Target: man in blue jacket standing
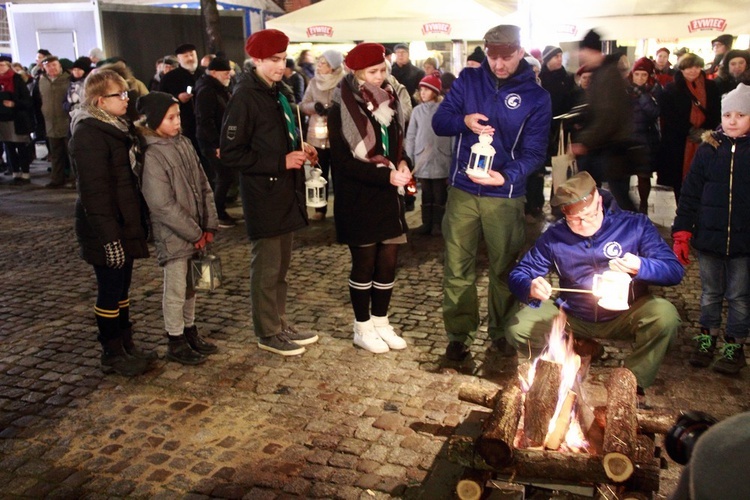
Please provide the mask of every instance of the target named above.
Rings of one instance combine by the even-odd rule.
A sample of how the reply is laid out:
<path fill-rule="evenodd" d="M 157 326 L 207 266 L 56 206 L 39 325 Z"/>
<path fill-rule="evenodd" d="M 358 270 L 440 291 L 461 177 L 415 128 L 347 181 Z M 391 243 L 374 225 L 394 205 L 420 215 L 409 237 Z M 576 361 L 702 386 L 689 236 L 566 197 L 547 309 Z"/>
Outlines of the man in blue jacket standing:
<path fill-rule="evenodd" d="M 506 332 L 510 343 L 523 354 L 536 355 L 544 347 L 552 322 L 562 309 L 566 313 L 568 325 L 576 340 L 585 339 L 582 344 L 597 345 L 586 341 L 592 337 L 618 339 L 634 338 L 634 349 L 623 364 L 635 374 L 639 388 L 647 388 L 653 383 L 660 365 L 681 323 L 678 312 L 671 302 L 648 293 L 647 285 L 671 286 L 680 283 L 684 273 L 683 267 L 646 215 L 620 210 L 613 201 L 610 192 L 597 190 L 595 181 L 588 172 L 580 172 L 558 187 L 550 204 L 560 207 L 564 217 L 545 231 L 509 275 L 509 286 L 518 299 L 530 306 L 523 308 L 509 321 Z M 609 310 L 601 307 L 597 297 L 590 293 L 562 292 L 556 301 L 551 301 L 552 287 L 545 277 L 553 269 L 558 274 L 560 287 L 564 290 L 577 289 L 591 292 L 595 275 L 611 270 L 629 274 L 632 279 L 627 310 Z"/>
<path fill-rule="evenodd" d="M 476 279 L 476 256 L 481 234 L 485 237 L 490 263 L 488 300 L 489 314 L 488 332 L 494 348 L 505 349 L 504 322 L 514 303 L 513 297 L 507 286 L 507 272 L 516 259 L 525 240 L 524 208 L 527 177 L 544 164 L 551 118 L 551 101 L 548 93 L 538 85 L 532 67 L 523 59 L 524 50 L 520 45 L 519 27 L 510 25 L 499 25 L 489 30 L 484 37 L 487 57 L 479 68 L 464 68 L 432 119 L 434 133 L 443 136 L 455 136 L 455 150 L 449 178 L 450 186 L 443 225 L 445 244 L 443 318 L 449 342 L 445 357 L 457 362 L 465 358 L 480 324 Z M 493 134 L 492 145 L 496 152 L 488 178 L 480 179 L 466 175 L 472 145 L 476 144 L 480 133 Z"/>

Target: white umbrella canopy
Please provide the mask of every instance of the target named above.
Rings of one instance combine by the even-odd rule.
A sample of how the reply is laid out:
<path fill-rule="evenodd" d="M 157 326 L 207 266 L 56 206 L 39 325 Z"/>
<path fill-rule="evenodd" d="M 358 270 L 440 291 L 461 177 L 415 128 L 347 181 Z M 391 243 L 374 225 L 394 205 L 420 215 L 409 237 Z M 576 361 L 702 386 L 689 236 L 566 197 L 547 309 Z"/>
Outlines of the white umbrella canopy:
<path fill-rule="evenodd" d="M 515 1 L 507 0 L 491 2 L 496 7 L 490 8 L 472 0 L 325 0 L 266 22 L 266 27 L 282 30 L 294 42 L 312 42 L 316 43 L 366 41 L 378 42 L 476 40 L 480 39 L 488 29 L 503 22 L 503 14 L 509 14 L 515 11 Z"/>

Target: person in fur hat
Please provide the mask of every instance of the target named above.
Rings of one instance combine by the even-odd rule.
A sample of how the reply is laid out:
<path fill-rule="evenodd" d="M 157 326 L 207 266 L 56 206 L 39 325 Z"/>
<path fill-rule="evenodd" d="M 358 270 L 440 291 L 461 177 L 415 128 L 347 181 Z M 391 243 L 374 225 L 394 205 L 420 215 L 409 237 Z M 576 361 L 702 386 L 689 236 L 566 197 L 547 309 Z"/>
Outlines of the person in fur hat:
<path fill-rule="evenodd" d="M 699 368 L 712 366 L 713 370 L 722 374 L 735 375 L 747 364 L 744 349 L 750 329 L 750 229 L 746 223 L 750 209 L 750 86 L 740 83 L 736 89 L 726 95 L 721 104 L 721 128 L 717 131 L 706 131 L 684 182 L 672 230 L 675 253 L 683 265 L 690 265 L 689 250 L 691 243 L 698 256 L 702 288 L 700 326 L 700 333 L 693 338 L 693 350 L 689 359 L 691 365 Z M 722 330 L 722 304 L 725 299 L 729 307 L 725 325 Z M 713 359 L 722 333 L 724 342 L 717 359 Z"/>
<path fill-rule="evenodd" d="M 717 85 L 722 96 L 735 89 L 741 80 L 742 75 L 750 66 L 750 51 L 746 50 L 732 50 L 727 53 L 723 63 L 719 69 L 718 74 L 714 81 Z"/>
<path fill-rule="evenodd" d="M 328 128 L 331 146 L 332 161 L 336 168 L 335 221 L 338 242 L 348 245 L 352 259 L 349 289 L 355 319 L 353 341 L 355 345 L 373 353 L 384 353 L 392 349 L 404 349 L 407 345 L 389 323 L 388 310 L 395 283 L 398 249 L 406 240 L 407 228 L 403 196 L 404 188 L 412 179 L 410 161 L 403 150 L 404 120 L 397 92 L 389 81 L 384 47 L 376 43 L 360 43 L 346 55 L 345 64 L 352 72 L 344 77 L 333 99 L 333 105 L 328 114 Z"/>

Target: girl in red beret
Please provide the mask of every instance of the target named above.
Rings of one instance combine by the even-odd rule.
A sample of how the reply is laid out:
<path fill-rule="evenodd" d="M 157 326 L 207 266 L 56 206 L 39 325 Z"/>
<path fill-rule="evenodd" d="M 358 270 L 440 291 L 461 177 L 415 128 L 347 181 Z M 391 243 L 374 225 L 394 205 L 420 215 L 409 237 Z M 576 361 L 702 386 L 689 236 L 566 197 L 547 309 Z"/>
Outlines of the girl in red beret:
<path fill-rule="evenodd" d="M 328 125 L 332 162 L 336 169 L 334 206 L 337 240 L 349 246 L 352 258 L 349 287 L 354 315 L 354 344 L 371 352 L 383 353 L 393 349 L 405 349 L 406 343 L 389 324 L 388 310 L 394 286 L 399 245 L 406 242 L 406 226 L 403 195 L 404 186 L 411 180 L 410 163 L 403 150 L 404 119 L 395 90 L 389 82 L 384 46 L 373 43 L 363 43 L 351 50 L 345 58 L 345 64 L 352 72 L 344 77 L 333 99 L 333 104 L 328 115 Z"/>

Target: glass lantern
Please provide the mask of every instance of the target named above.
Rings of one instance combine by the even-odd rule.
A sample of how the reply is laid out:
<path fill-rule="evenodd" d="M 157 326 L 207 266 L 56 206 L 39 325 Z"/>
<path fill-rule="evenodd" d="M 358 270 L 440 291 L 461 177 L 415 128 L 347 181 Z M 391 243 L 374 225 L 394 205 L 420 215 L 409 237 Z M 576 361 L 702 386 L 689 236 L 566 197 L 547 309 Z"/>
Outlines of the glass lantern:
<path fill-rule="evenodd" d="M 479 136 L 479 142 L 472 146 L 469 161 L 466 170 L 466 174 L 472 177 L 479 178 L 490 178 L 489 171 L 491 169 L 496 151 L 491 145 L 493 135 L 482 133 Z"/>
<path fill-rule="evenodd" d="M 630 286 L 632 279 L 630 275 L 623 272 L 611 270 L 607 270 L 601 274 L 594 275 L 593 286 L 592 288 L 593 294 L 599 298 L 598 305 L 603 308 L 609 310 L 618 311 L 627 310 L 629 307 L 628 301 Z"/>
<path fill-rule="evenodd" d="M 310 170 L 310 178 L 305 182 L 306 188 L 306 203 L 307 207 L 320 208 L 327 206 L 326 188 L 327 180 L 322 177 L 322 169 L 315 167 Z"/>
<path fill-rule="evenodd" d="M 318 117 L 313 127 L 313 134 L 315 138 L 323 141 L 328 139 L 328 135 L 327 120 L 325 117 Z"/>
<path fill-rule="evenodd" d="M 212 291 L 220 287 L 222 282 L 222 274 L 221 261 L 218 256 L 211 254 L 200 254 L 190 260 L 189 266 L 190 274 L 190 282 L 195 290 L 199 290 Z"/>

